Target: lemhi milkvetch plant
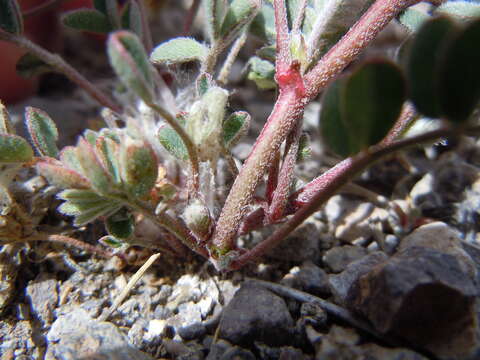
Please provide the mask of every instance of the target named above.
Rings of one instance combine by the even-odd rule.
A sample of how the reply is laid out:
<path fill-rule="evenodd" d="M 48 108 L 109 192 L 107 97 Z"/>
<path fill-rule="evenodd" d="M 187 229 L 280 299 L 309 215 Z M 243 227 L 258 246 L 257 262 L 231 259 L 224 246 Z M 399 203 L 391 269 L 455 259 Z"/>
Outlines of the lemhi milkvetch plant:
<path fill-rule="evenodd" d="M 46 240 L 64 242 L 98 252 L 105 251 L 64 235 L 46 232 L 29 215 L 11 190 L 20 172 L 33 168 L 56 189 L 60 213 L 73 217 L 73 225 L 79 227 L 98 219 L 103 219 L 108 234 L 98 240 L 120 255 L 130 244 L 158 249 L 183 257 L 189 249 L 210 260 L 220 271 L 235 270 L 260 257 L 283 240 L 345 184 L 382 157 L 410 146 L 451 136 L 475 135 L 480 129 L 476 123 L 480 93 L 480 3 L 464 1 L 431 1 L 419 10 L 416 0 L 203 0 L 202 7 L 206 28 L 204 42 L 185 35 L 154 46 L 147 22 L 147 12 L 141 0 L 129 0 L 120 8 L 115 0 L 94 0 L 94 9 L 83 9 L 64 14 L 62 20 L 65 26 L 79 30 L 108 34 L 107 53 L 111 64 L 122 85 L 113 96 L 104 93 L 60 57 L 37 46 L 23 36 L 22 15 L 16 0 L 0 0 L 0 40 L 12 42 L 29 51 L 18 63 L 17 70 L 25 76 L 48 71 L 59 71 L 81 87 L 103 107 L 102 113 L 106 126 L 99 131 L 85 130 L 75 146 L 57 147 L 58 131 L 53 120 L 43 110 L 27 107 L 25 115 L 30 141 L 16 135 L 5 107 L 0 106 L 0 241 L 6 243 Z M 265 43 L 248 62 L 248 79 L 253 80 L 261 90 L 277 88 L 278 97 L 246 161 L 240 165 L 230 150 L 248 130 L 251 117 L 246 111 L 230 109 L 228 79 L 234 63 L 248 37 L 254 35 Z M 295 167 L 308 151 L 308 139 L 301 129 L 305 106 L 321 94 L 320 129 L 326 144 L 342 161 L 300 188 L 295 188 Z M 398 51 L 397 64 L 388 59 L 373 58 L 344 71 L 391 21 L 399 21 L 412 33 Z M 156 70 L 163 66 L 180 66 L 184 63 L 197 63 L 198 74 L 190 85 L 173 93 Z M 250 249 L 239 247 L 237 238 L 254 230 L 275 225 L 271 235 Z M 414 123 L 427 118 L 436 120 L 436 129 L 408 132 Z M 226 197 L 222 196 L 222 171 L 229 171 L 235 178 Z M 199 1 L 194 1 L 186 22 L 187 31 L 199 6 Z M 141 236 L 146 228 L 154 229 L 159 237 Z M 266 186 L 264 195 L 259 197 L 256 191 L 263 181 Z"/>

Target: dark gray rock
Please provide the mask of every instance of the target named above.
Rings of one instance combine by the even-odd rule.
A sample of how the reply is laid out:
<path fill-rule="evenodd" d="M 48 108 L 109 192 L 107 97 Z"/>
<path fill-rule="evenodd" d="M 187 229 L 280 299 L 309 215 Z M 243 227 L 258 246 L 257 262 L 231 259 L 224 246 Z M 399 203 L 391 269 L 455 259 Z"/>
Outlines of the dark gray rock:
<path fill-rule="evenodd" d="M 328 276 L 323 269 L 308 261 L 295 271 L 291 271 L 281 282 L 283 284 L 309 293 L 321 297 L 328 297 L 331 293 L 328 281 Z"/>
<path fill-rule="evenodd" d="M 342 273 L 335 275 L 330 275 L 329 280 L 331 291 L 336 302 L 342 304 L 344 303 L 349 291 L 351 287 L 359 277 L 367 273 L 377 265 L 387 260 L 387 255 L 382 252 L 374 252 L 354 262 L 350 263 Z"/>
<path fill-rule="evenodd" d="M 390 348 L 382 347 L 376 344 L 371 343 L 360 346 L 360 348 L 364 358 L 371 360 L 429 360 L 424 356 L 411 350 L 403 348 Z"/>
<path fill-rule="evenodd" d="M 379 332 L 393 335 L 419 347 L 426 349 L 442 359 L 464 359 L 478 346 L 475 299 L 478 294 L 474 280 L 466 273 L 455 256 L 424 247 L 409 247 L 359 278 L 350 289 L 347 299 L 348 307 L 366 317 Z"/>
<path fill-rule="evenodd" d="M 323 261 L 326 266 L 334 273 L 339 273 L 344 270 L 351 263 L 355 261 L 360 259 L 367 254 L 367 249 L 357 246 L 347 245 L 345 246 L 340 246 L 334 247 L 326 252 L 323 257 Z"/>
<path fill-rule="evenodd" d="M 275 259 L 299 262 L 309 260 L 316 261 L 320 254 L 319 248 L 320 246 L 320 232 L 316 223 L 308 222 L 303 224 L 271 251 L 268 254 L 268 256 Z"/>
<path fill-rule="evenodd" d="M 222 339 L 219 339 L 219 340 L 209 345 L 209 352 L 207 358 L 206 356 L 206 360 L 220 360 L 225 352 L 226 352 L 231 348 L 233 347 L 230 343 Z M 209 340 L 211 339 L 207 339 L 205 340 Z"/>
<path fill-rule="evenodd" d="M 111 323 L 105 322 L 99 322 L 91 318 L 85 310 L 79 308 L 69 313 L 61 316 L 53 323 L 47 337 L 48 342 L 47 349 L 46 360 L 62 359 L 63 360 L 85 360 L 89 359 L 122 360 L 151 360 L 152 358 L 136 349 L 130 345 L 125 335 L 121 333 L 117 327 Z"/>
<path fill-rule="evenodd" d="M 54 317 L 53 312 L 58 301 L 57 282 L 56 280 L 46 277 L 41 273 L 34 281 L 30 281 L 26 289 L 26 297 L 31 306 L 32 314 L 37 317 L 40 322 L 41 326 L 47 326 L 52 322 Z"/>
<path fill-rule="evenodd" d="M 178 333 L 182 338 L 184 340 L 189 340 L 198 339 L 202 337 L 206 334 L 206 326 L 201 323 L 197 323 L 187 326 L 178 328 Z"/>
<path fill-rule="evenodd" d="M 259 341 L 271 345 L 285 345 L 290 343 L 294 324 L 293 320 L 283 299 L 269 291 L 263 288 L 250 283 L 244 283 L 224 310 L 219 325 L 219 337 L 228 340 L 234 344 L 245 345 L 251 344 L 255 341 Z"/>

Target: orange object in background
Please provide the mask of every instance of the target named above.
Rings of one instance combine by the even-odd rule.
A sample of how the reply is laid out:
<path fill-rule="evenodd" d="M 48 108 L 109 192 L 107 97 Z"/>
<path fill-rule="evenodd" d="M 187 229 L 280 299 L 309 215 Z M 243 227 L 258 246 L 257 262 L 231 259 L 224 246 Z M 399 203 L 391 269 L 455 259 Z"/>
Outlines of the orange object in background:
<path fill-rule="evenodd" d="M 49 10 L 24 18 L 24 22 L 25 36 L 37 44 L 53 52 L 57 52 L 61 51 L 62 45 L 62 37 L 61 28 L 59 24 L 59 15 L 63 12 L 80 8 L 85 8 L 92 7 L 92 0 L 67 0 L 60 5 Z M 22 100 L 32 95 L 37 91 L 38 85 L 38 77 L 27 79 L 20 77 L 16 72 L 16 64 L 26 51 L 11 43 L 0 41 L 0 98 L 4 103 L 11 104 Z M 25 12 L 42 4 L 48 0 L 18 0 L 22 11 Z"/>

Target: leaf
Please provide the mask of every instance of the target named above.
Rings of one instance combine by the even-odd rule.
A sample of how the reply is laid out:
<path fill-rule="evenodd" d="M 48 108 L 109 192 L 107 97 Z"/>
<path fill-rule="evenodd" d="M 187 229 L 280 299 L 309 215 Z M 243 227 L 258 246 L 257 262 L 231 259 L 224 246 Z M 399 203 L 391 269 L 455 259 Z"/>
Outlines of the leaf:
<path fill-rule="evenodd" d="M 311 155 L 310 137 L 309 137 L 308 133 L 302 133 L 302 134 L 299 140 L 299 144 L 298 149 L 296 162 L 301 162 L 309 158 Z"/>
<path fill-rule="evenodd" d="M 239 111 L 232 114 L 224 121 L 223 126 L 223 143 L 226 148 L 231 148 L 248 130 L 251 118 L 251 117 L 248 113 L 243 111 Z"/>
<path fill-rule="evenodd" d="M 276 33 L 275 28 L 275 24 L 274 11 L 273 6 L 265 2 L 259 12 L 252 21 L 250 28 L 250 32 L 254 35 L 258 37 L 265 42 L 270 43 L 275 42 Z"/>
<path fill-rule="evenodd" d="M 449 120 L 455 122 L 462 122 L 468 119 L 479 102 L 480 96 L 480 19 L 469 23 L 465 29 L 457 34 L 452 40 L 445 53 L 440 71 L 437 76 L 439 77 L 438 88 L 438 92 L 442 108 L 443 115 Z"/>
<path fill-rule="evenodd" d="M 100 198 L 99 202 L 68 201 L 59 206 L 58 211 L 66 215 L 74 217 L 74 226 L 81 226 L 91 222 L 101 216 L 108 216 L 120 209 L 122 205 L 115 201 L 110 199 Z"/>
<path fill-rule="evenodd" d="M 12 123 L 7 110 L 1 100 L 0 101 L 0 134 L 15 134 L 15 131 Z"/>
<path fill-rule="evenodd" d="M 276 59 L 276 47 L 273 45 L 269 46 L 267 46 L 263 47 L 256 51 L 256 55 L 260 58 L 264 60 L 266 60 L 272 63 L 274 63 Z"/>
<path fill-rule="evenodd" d="M 123 208 L 117 212 L 106 219 L 105 224 L 107 232 L 112 236 L 117 239 L 125 240 L 129 238 L 134 234 L 135 224 L 133 216 L 127 209 Z"/>
<path fill-rule="evenodd" d="M 340 109 L 340 92 L 341 88 L 339 79 L 330 85 L 325 92 L 322 99 L 322 104 L 319 121 L 322 136 L 325 142 L 332 151 L 342 157 L 346 157 L 355 151 L 350 146 L 348 130 L 342 119 Z"/>
<path fill-rule="evenodd" d="M 96 142 L 96 152 L 100 159 L 104 167 L 108 172 L 113 181 L 116 185 L 120 185 L 121 183 L 119 164 L 118 155 L 119 157 L 119 147 L 117 143 L 113 140 L 106 137 L 100 136 Z"/>
<path fill-rule="evenodd" d="M 116 249 L 121 248 L 124 244 L 121 240 L 109 235 L 106 235 L 97 240 L 99 241 L 98 242 L 103 245 L 109 247 Z"/>
<path fill-rule="evenodd" d="M 124 9 L 122 13 L 121 20 L 122 28 L 129 30 L 133 32 L 140 38 L 142 38 L 143 34 L 141 14 L 139 6 L 136 1 L 129 1 L 125 6 L 124 4 Z"/>
<path fill-rule="evenodd" d="M 399 16 L 398 21 L 403 25 L 411 32 L 417 31 L 423 23 L 431 17 L 428 13 L 414 8 L 408 8 L 402 12 Z"/>
<path fill-rule="evenodd" d="M 106 198 L 103 197 L 91 190 L 73 189 L 67 189 L 57 194 L 57 198 L 61 200 L 67 201 L 71 201 L 73 203 L 77 202 L 78 203 L 93 203 L 97 204 L 98 203 L 105 202 Z"/>
<path fill-rule="evenodd" d="M 83 136 L 87 141 L 90 145 L 95 146 L 96 144 L 97 139 L 99 136 L 100 135 L 96 132 L 89 129 L 86 129 L 83 134 Z"/>
<path fill-rule="evenodd" d="M 208 27 L 208 34 L 212 42 L 217 39 L 218 39 L 220 27 L 225 13 L 226 5 L 227 4 L 226 0 L 205 0 L 204 3 L 205 9 L 205 13 L 207 20 L 206 22 Z"/>
<path fill-rule="evenodd" d="M 406 98 L 406 89 L 404 80 L 400 69 L 391 62 L 379 60 L 365 63 L 346 80 L 345 86 L 342 92 L 341 103 L 342 116 L 349 132 L 351 145 L 359 151 L 377 143 L 384 138 L 396 121 L 401 111 L 402 106 Z"/>
<path fill-rule="evenodd" d="M 6 163 L 27 162 L 33 159 L 33 150 L 26 140 L 19 136 L 11 134 L 0 134 L 0 163 Z"/>
<path fill-rule="evenodd" d="M 26 125 L 31 138 L 37 151 L 43 156 L 48 156 L 54 158 L 58 157 L 58 149 L 56 143 L 58 139 L 58 131 L 56 125 L 46 112 L 32 107 L 27 107 L 25 111 Z"/>
<path fill-rule="evenodd" d="M 108 194 L 112 192 L 113 188 L 112 180 L 109 176 L 107 172 L 103 167 L 93 148 L 84 138 L 80 138 L 76 150 L 76 155 L 79 163 L 82 169 L 82 173 L 90 182 L 94 190 L 101 194 Z"/>
<path fill-rule="evenodd" d="M 261 5 L 261 1 L 257 0 L 233 0 L 230 4 L 226 13 L 220 29 L 220 36 L 225 46 L 229 44 L 240 32 L 244 27 L 252 21 L 260 9 Z"/>
<path fill-rule="evenodd" d="M 141 142 L 133 142 L 122 148 L 120 156 L 120 160 L 121 176 L 126 190 L 136 198 L 141 198 L 149 194 L 155 184 L 158 174 L 158 162 L 155 154 L 149 144 Z"/>
<path fill-rule="evenodd" d="M 125 86 L 130 89 L 140 97 L 145 102 L 150 104 L 153 100 L 153 78 L 152 69 L 142 44 L 136 35 L 130 32 L 122 30 L 111 34 L 108 39 L 107 45 L 110 62 L 117 75 Z"/>
<path fill-rule="evenodd" d="M 82 9 L 68 12 L 62 16 L 62 23 L 66 26 L 75 30 L 91 32 L 96 33 L 102 33 L 106 34 L 113 30 L 113 28 L 109 20 L 106 15 L 96 10 L 92 9 Z"/>
<path fill-rule="evenodd" d="M 165 125 L 159 128 L 158 135 L 159 141 L 164 148 L 172 155 L 178 159 L 183 160 L 188 160 L 188 152 L 186 147 L 182 140 L 176 131 L 168 125 Z"/>
<path fill-rule="evenodd" d="M 10 33 L 19 35 L 23 33 L 23 19 L 20 7 L 17 0 L 0 0 L 0 30 Z"/>
<path fill-rule="evenodd" d="M 446 15 L 455 17 L 461 20 L 472 20 L 476 18 L 480 17 L 480 3 L 473 1 L 448 1 L 450 2 L 445 2 L 435 9 L 435 15 Z"/>
<path fill-rule="evenodd" d="M 326 142 L 333 151 L 344 157 L 357 153 L 379 142 L 389 131 L 399 116 L 403 104 L 405 100 L 405 84 L 400 70 L 391 62 L 376 60 L 364 64 L 348 77 L 339 79 L 328 88 L 323 98 L 320 119 L 320 126 Z"/>
<path fill-rule="evenodd" d="M 207 73 L 202 73 L 197 79 L 196 81 L 197 97 L 201 97 L 206 94 L 210 87 L 212 87 L 214 83 L 211 75 Z"/>
<path fill-rule="evenodd" d="M 249 65 L 250 69 L 247 78 L 250 80 L 254 81 L 258 88 L 262 90 L 270 90 L 276 88 L 276 83 L 274 78 L 275 74 L 275 66 L 271 62 L 261 59 L 257 57 L 252 57 L 249 61 Z"/>
<path fill-rule="evenodd" d="M 27 53 L 21 57 L 18 61 L 16 65 L 16 70 L 19 75 L 24 78 L 28 78 L 40 75 L 45 73 L 57 71 L 53 67 L 46 63 L 41 59 L 31 53 Z"/>
<path fill-rule="evenodd" d="M 150 61 L 156 64 L 171 64 L 188 62 L 197 60 L 199 61 L 203 61 L 208 53 L 208 49 L 203 45 L 192 38 L 184 37 L 179 37 L 168 41 L 156 47 L 150 56 Z"/>
<path fill-rule="evenodd" d="M 64 167 L 62 163 L 51 158 L 47 158 L 43 160 L 36 163 L 36 168 L 38 173 L 45 178 L 46 178 L 49 183 L 59 188 L 64 189 L 86 189 L 90 188 L 90 185 L 87 179 L 86 179 L 81 175 L 73 170 Z"/>
<path fill-rule="evenodd" d="M 79 174 L 83 174 L 83 169 L 78 160 L 77 153 L 77 149 L 72 146 L 68 146 L 63 148 L 59 155 L 60 161 L 64 166 L 79 173 Z"/>
<path fill-rule="evenodd" d="M 105 15 L 107 15 L 108 14 L 107 9 L 106 0 L 93 0 L 93 4 L 94 8 Z"/>
<path fill-rule="evenodd" d="M 407 66 L 406 73 L 409 85 L 410 97 L 418 111 L 429 117 L 436 118 L 441 117 L 441 106 L 437 91 L 438 73 L 438 59 L 441 57 L 446 45 L 451 37 L 457 30 L 455 24 L 448 18 L 441 17 L 435 18 L 425 23 L 419 30 L 410 46 L 410 53 L 407 62 Z"/>

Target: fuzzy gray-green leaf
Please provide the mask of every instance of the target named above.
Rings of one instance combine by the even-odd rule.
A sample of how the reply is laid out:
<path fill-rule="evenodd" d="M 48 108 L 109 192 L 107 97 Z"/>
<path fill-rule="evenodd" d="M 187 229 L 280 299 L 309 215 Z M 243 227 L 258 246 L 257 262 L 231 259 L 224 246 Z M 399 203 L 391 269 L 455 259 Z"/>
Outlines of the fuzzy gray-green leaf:
<path fill-rule="evenodd" d="M 418 30 L 423 23 L 430 18 L 429 14 L 423 11 L 413 8 L 408 8 L 400 14 L 398 20 L 403 25 L 411 32 Z"/>
<path fill-rule="evenodd" d="M 124 85 L 135 93 L 147 103 L 153 102 L 153 78 L 152 69 L 142 44 L 136 35 L 127 31 L 117 31 L 109 36 L 108 43 L 108 53 L 111 64 L 117 75 Z"/>
<path fill-rule="evenodd" d="M 56 125 L 46 112 L 32 107 L 27 107 L 25 112 L 26 124 L 29 133 L 37 151 L 43 156 L 48 156 L 54 158 L 58 157 L 58 149 L 56 143 L 58 139 L 58 131 Z"/>
<path fill-rule="evenodd" d="M 0 101 L 0 134 L 15 134 L 15 131 L 9 115 L 7 110 L 1 100 Z"/>
<path fill-rule="evenodd" d="M 36 163 L 36 168 L 38 173 L 48 180 L 50 184 L 62 189 L 66 189 L 70 188 L 77 189 L 86 189 L 90 188 L 90 184 L 81 174 L 63 166 L 64 165 L 60 162 L 50 158 L 45 159 Z"/>
<path fill-rule="evenodd" d="M 96 150 L 97 154 L 102 162 L 104 167 L 108 172 L 114 183 L 118 186 L 121 182 L 119 163 L 119 145 L 113 140 L 107 137 L 101 136 L 96 140 Z"/>
<path fill-rule="evenodd" d="M 26 140 L 19 136 L 11 134 L 0 134 L 0 163 L 29 162 L 33 157 L 33 151 L 31 147 Z"/>
<path fill-rule="evenodd" d="M 229 6 L 220 29 L 220 35 L 225 45 L 229 44 L 240 32 L 244 27 L 252 21 L 260 9 L 261 3 L 259 0 L 233 0 Z"/>
<path fill-rule="evenodd" d="M 72 11 L 63 15 L 62 19 L 62 23 L 66 26 L 75 30 L 91 32 L 96 33 L 107 33 L 113 30 L 113 29 L 106 15 L 96 10 L 92 9 L 81 9 L 79 10 Z"/>
<path fill-rule="evenodd" d="M 125 187 L 130 194 L 137 198 L 141 198 L 149 194 L 155 183 L 158 175 L 158 162 L 156 156 L 151 147 L 151 146 L 145 143 L 136 142 L 127 145 L 121 150 L 120 159 L 121 176 Z"/>
<path fill-rule="evenodd" d="M 182 140 L 176 131 L 168 125 L 164 125 L 159 129 L 158 133 L 158 137 L 160 142 L 165 149 L 172 155 L 177 158 L 181 160 L 188 160 L 188 152 L 186 147 Z"/>
<path fill-rule="evenodd" d="M 462 20 L 472 20 L 476 18 L 480 17 L 480 3 L 477 1 L 449 1 L 445 2 L 435 9 L 435 15 L 443 15 L 452 16 L 458 18 Z"/>
<path fill-rule="evenodd" d="M 270 62 L 266 60 L 263 60 L 258 57 L 252 57 L 249 61 L 249 72 L 247 78 L 255 82 L 259 89 L 264 90 L 270 90 L 276 88 L 276 83 L 274 78 L 275 74 L 275 66 Z"/>
<path fill-rule="evenodd" d="M 23 33 L 23 19 L 20 8 L 16 0 L 0 0 L 0 30 L 10 33 L 19 35 Z"/>
<path fill-rule="evenodd" d="M 202 62 L 209 50 L 203 45 L 192 38 L 184 37 L 178 37 L 161 44 L 155 48 L 150 56 L 150 60 L 154 63 L 163 64 L 171 64 L 188 62 L 197 60 Z"/>
<path fill-rule="evenodd" d="M 226 148 L 231 148 L 248 130 L 251 118 L 249 114 L 243 111 L 239 111 L 232 114 L 224 121 L 223 126 L 223 143 Z"/>

